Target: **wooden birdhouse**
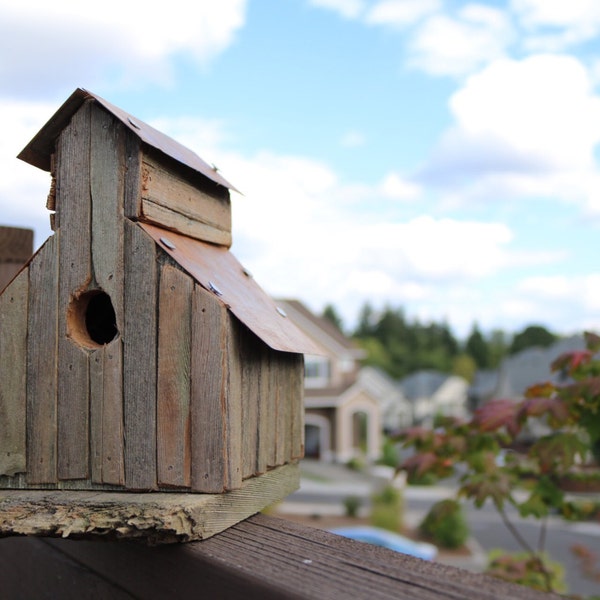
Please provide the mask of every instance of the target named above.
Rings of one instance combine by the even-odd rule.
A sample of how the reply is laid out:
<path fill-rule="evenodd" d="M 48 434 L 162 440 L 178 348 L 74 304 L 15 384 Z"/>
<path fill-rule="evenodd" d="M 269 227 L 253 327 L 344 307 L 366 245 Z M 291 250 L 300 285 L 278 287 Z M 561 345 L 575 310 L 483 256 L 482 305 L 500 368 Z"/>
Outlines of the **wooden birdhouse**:
<path fill-rule="evenodd" d="M 52 174 L 48 205 L 54 232 L 0 295 L 0 534 L 145 536 L 159 542 L 205 538 L 281 499 L 298 486 L 297 460 L 303 455 L 303 354 L 315 349 L 231 254 L 230 183 L 190 150 L 95 95 L 78 88 L 18 157 Z"/>

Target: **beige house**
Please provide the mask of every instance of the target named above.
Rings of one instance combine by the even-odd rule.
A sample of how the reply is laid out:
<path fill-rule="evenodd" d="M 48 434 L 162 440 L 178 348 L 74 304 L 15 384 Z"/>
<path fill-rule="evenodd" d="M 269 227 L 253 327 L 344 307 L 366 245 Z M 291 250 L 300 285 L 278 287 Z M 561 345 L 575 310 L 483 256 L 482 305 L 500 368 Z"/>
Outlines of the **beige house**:
<path fill-rule="evenodd" d="M 279 300 L 278 304 L 288 316 L 319 348 L 319 354 L 305 356 L 305 456 L 326 461 L 345 462 L 358 456 L 372 462 L 380 456 L 382 440 L 382 395 L 373 383 L 373 375 L 361 378 L 359 361 L 364 355 L 363 351 L 327 320 L 316 316 L 300 302 L 295 300 Z"/>

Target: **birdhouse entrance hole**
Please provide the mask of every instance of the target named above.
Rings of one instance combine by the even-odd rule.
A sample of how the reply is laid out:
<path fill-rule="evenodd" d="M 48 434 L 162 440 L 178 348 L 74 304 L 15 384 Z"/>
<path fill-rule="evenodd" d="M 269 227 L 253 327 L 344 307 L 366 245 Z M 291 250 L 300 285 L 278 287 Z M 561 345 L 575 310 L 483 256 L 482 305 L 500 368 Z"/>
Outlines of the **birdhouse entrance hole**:
<path fill-rule="evenodd" d="M 101 290 L 93 290 L 77 296 L 72 300 L 68 310 L 67 318 L 70 337 L 78 344 L 87 348 L 96 348 L 109 343 L 115 339 L 119 333 L 117 328 L 115 312 L 109 295 Z"/>

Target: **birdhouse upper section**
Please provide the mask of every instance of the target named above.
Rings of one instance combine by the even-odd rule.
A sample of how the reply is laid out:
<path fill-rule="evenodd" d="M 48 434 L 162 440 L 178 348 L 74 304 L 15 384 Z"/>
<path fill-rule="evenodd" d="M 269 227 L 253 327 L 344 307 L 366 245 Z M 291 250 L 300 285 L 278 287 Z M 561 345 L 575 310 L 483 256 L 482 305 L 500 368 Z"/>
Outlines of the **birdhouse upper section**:
<path fill-rule="evenodd" d="M 68 128 L 77 136 L 91 136 L 84 122 L 75 127 L 71 118 L 87 102 L 103 108 L 111 117 L 97 133 L 104 134 L 118 152 L 118 159 L 139 181 L 139 193 L 125 196 L 122 208 L 124 216 L 137 221 L 156 224 L 196 239 L 227 247 L 231 247 L 231 208 L 229 190 L 236 190 L 221 174 L 189 149 L 157 130 L 96 95 L 78 88 L 65 102 L 50 120 L 21 152 L 19 158 L 52 174 L 53 183 L 48 200 L 48 208 L 56 213 L 51 221 L 53 230 L 60 226 L 61 215 L 70 210 L 67 202 L 65 207 L 56 203 L 56 184 L 60 163 L 77 161 L 84 169 L 89 158 L 84 155 L 58 156 L 57 138 Z M 91 151 L 101 148 L 100 140 L 94 140 Z M 69 148 L 63 148 L 62 153 L 68 153 Z"/>

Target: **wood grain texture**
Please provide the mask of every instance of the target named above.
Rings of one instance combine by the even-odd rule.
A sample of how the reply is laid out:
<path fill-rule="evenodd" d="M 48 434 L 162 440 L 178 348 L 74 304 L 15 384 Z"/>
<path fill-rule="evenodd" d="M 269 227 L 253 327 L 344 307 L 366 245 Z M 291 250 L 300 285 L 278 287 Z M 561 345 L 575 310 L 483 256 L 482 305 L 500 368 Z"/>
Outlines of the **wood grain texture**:
<path fill-rule="evenodd" d="M 242 428 L 241 432 L 242 454 L 242 469 L 243 479 L 256 474 L 259 448 L 258 436 L 259 423 L 261 371 L 261 348 L 262 342 L 246 327 L 238 321 L 238 332 L 240 343 L 241 366 L 242 370 L 241 375 Z"/>
<path fill-rule="evenodd" d="M 27 318 L 29 275 L 28 269 L 24 269 L 0 297 L 0 475 L 10 476 L 26 470 L 26 414 Z"/>
<path fill-rule="evenodd" d="M 123 345 L 123 358 L 125 465 L 126 486 L 130 489 L 156 489 L 156 478 L 156 362 L 157 320 L 156 316 L 157 294 L 156 251 L 154 241 L 135 223 L 124 221 L 127 252 L 125 258 L 125 281 Z"/>
<path fill-rule="evenodd" d="M 305 441 L 304 437 L 305 433 L 304 418 L 304 355 L 300 354 L 290 354 L 291 367 L 290 382 L 291 424 L 291 460 L 297 460 L 304 457 Z"/>
<path fill-rule="evenodd" d="M 192 470 L 191 483 L 193 492 L 219 493 L 224 492 L 228 484 L 227 427 L 227 386 L 226 359 L 227 341 L 226 330 L 228 318 L 226 309 L 212 293 L 205 290 L 200 285 L 195 285 L 192 300 L 191 397 L 191 434 Z"/>
<path fill-rule="evenodd" d="M 90 357 L 90 411 L 91 475 L 93 483 L 103 483 L 117 485 L 123 485 L 125 481 L 124 468 L 124 443 L 122 369 L 122 341 L 117 339 L 93 352 Z"/>
<path fill-rule="evenodd" d="M 115 313 L 117 331 L 122 333 L 124 325 L 124 240 L 123 219 L 125 164 L 125 132 L 123 126 L 104 110 L 94 104 L 91 115 L 90 182 L 92 209 L 91 245 L 92 251 L 92 263 L 95 285 L 108 294 Z M 121 338 L 117 337 L 114 341 L 90 354 L 90 406 L 92 461 L 92 480 L 101 483 L 124 484 L 123 443 L 123 352 Z"/>
<path fill-rule="evenodd" d="M 27 344 L 27 483 L 32 484 L 55 483 L 57 479 L 56 465 L 57 421 L 56 399 L 57 391 L 57 312 L 58 290 L 58 266 L 57 257 L 59 241 L 57 233 L 48 239 L 29 266 L 28 338 L 32 343 Z M 33 290 L 43 290 L 43 293 L 34 293 Z"/>
<path fill-rule="evenodd" d="M 281 451 L 280 436 L 281 430 L 280 423 L 281 415 L 279 381 L 278 353 L 272 350 L 269 352 L 268 383 L 266 392 L 269 420 L 269 444 L 267 462 L 269 468 L 273 468 L 279 464 L 281 459 Z"/>
<path fill-rule="evenodd" d="M 254 478 L 247 481 L 237 490 L 224 494 L 128 493 L 116 492 L 56 491 L 31 490 L 26 492 L 12 490 L 0 492 L 0 536 L 23 535 L 73 537 L 100 537 L 104 539 L 141 539 L 150 544 L 166 544 L 206 539 L 244 519 L 273 503 L 281 500 L 299 486 L 299 470 L 297 465 L 287 465 L 270 472 L 260 479 Z"/>
<path fill-rule="evenodd" d="M 160 274 L 158 343 L 157 420 L 158 484 L 163 485 L 181 487 L 191 486 L 190 405 L 191 344 L 191 311 L 193 280 L 179 269 L 169 265 L 163 265 Z"/>
<path fill-rule="evenodd" d="M 231 207 L 229 197 L 215 197 L 199 189 L 176 172 L 167 168 L 149 156 L 145 156 L 142 165 L 142 199 L 140 219 L 169 228 L 194 238 L 221 245 L 231 246 Z"/>
<path fill-rule="evenodd" d="M 243 475 L 242 414 L 242 370 L 243 358 L 239 330 L 242 324 L 227 311 L 225 317 L 226 354 L 225 358 L 227 362 L 226 372 L 227 378 L 225 411 L 227 432 L 226 440 L 227 446 L 227 475 L 226 490 L 237 490 L 242 484 Z"/>
<path fill-rule="evenodd" d="M 58 478 L 63 479 L 84 479 L 88 477 L 89 455 L 89 374 L 87 353 L 71 339 L 67 315 L 70 303 L 89 287 L 92 279 L 90 242 L 91 238 L 90 155 L 90 126 L 91 106 L 89 102 L 83 105 L 60 135 L 57 144 L 56 174 L 57 178 L 56 206 L 59 217 L 60 238 L 59 259 L 58 316 L 58 416 Z"/>
<path fill-rule="evenodd" d="M 35 590 L 44 590 L 43 584 L 59 592 L 46 596 L 66 598 L 96 597 L 90 587 L 90 571 L 135 598 L 182 600 L 197 596 L 226 600 L 325 599 L 342 598 L 350 600 L 558 600 L 564 596 L 549 594 L 461 569 L 421 560 L 383 548 L 351 540 L 331 533 L 262 515 L 256 515 L 205 541 L 158 548 L 112 542 L 101 544 L 89 541 L 49 540 L 14 538 L 0 540 L 0 572 L 8 590 L 18 589 L 18 594 L 6 598 L 39 598 Z M 63 565 L 57 557 L 78 562 L 79 572 L 73 574 L 70 563 Z M 54 588 L 59 575 L 64 578 L 62 587 Z M 37 546 L 43 543 L 46 551 L 38 553 Z"/>
<path fill-rule="evenodd" d="M 125 172 L 124 189 L 124 210 L 125 216 L 134 220 L 139 218 L 141 210 L 141 167 L 142 159 L 141 142 L 138 136 L 132 132 L 127 130 L 125 133 L 125 164 L 126 168 Z"/>
<path fill-rule="evenodd" d="M 272 350 L 262 342 L 256 345 L 256 355 L 259 363 L 258 368 L 259 369 L 258 376 L 259 380 L 258 387 L 259 396 L 258 401 L 257 424 L 257 444 L 256 467 L 256 474 L 261 474 L 266 472 L 268 467 L 270 451 L 274 443 L 274 431 L 271 412 L 273 408 L 270 398 L 269 383 L 271 378 L 270 373 L 270 358 Z"/>

